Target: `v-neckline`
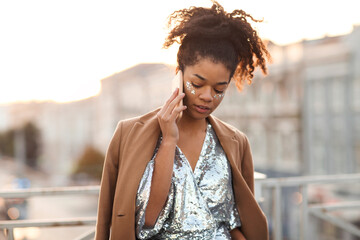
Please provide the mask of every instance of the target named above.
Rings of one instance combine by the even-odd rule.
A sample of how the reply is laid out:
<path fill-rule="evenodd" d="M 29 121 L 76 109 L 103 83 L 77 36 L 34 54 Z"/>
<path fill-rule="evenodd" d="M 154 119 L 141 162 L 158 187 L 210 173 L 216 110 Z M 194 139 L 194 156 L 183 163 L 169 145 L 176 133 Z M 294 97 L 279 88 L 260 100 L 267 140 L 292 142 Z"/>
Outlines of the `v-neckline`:
<path fill-rule="evenodd" d="M 208 121 L 207 123 L 206 131 L 205 135 L 201 149 L 199 156 L 193 169 L 189 161 L 186 156 L 182 151 L 176 144 L 176 146 L 180 153 L 184 158 L 186 162 L 191 170 L 192 173 L 195 174 L 196 170 L 198 167 L 199 163 L 202 158 L 203 153 L 205 146 L 206 140 L 209 134 L 209 132 L 211 125 Z"/>

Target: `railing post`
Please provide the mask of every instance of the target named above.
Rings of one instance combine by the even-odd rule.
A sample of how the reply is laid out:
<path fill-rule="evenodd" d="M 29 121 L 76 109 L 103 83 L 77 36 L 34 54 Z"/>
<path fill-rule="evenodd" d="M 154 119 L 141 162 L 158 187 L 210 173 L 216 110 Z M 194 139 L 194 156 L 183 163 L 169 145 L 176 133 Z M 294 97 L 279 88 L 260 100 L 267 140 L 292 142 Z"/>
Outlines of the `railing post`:
<path fill-rule="evenodd" d="M 276 184 L 275 189 L 274 197 L 275 205 L 275 239 L 278 240 L 282 240 L 282 231 L 281 212 L 281 186 L 278 184 Z"/>
<path fill-rule="evenodd" d="M 93 229 L 89 231 L 76 238 L 75 240 L 90 240 L 94 239 L 95 235 L 95 229 Z"/>
<path fill-rule="evenodd" d="M 9 228 L 5 230 L 7 230 L 7 239 L 10 240 L 14 240 L 14 229 L 13 228 Z"/>
<path fill-rule="evenodd" d="M 302 201 L 301 206 L 302 210 L 301 219 L 301 228 L 300 235 L 301 233 L 300 239 L 303 240 L 310 239 L 306 236 L 309 236 L 308 231 L 309 231 L 308 226 L 309 216 L 308 203 L 309 205 L 308 196 L 308 186 L 307 184 L 303 184 L 301 185 L 300 186 L 300 191 L 302 195 Z"/>

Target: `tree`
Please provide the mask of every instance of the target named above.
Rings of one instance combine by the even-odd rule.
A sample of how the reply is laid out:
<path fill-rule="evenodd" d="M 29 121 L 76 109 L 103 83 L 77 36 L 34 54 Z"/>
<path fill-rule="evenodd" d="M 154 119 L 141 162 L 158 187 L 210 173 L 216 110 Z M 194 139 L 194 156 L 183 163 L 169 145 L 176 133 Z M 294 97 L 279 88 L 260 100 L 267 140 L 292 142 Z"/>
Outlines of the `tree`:
<path fill-rule="evenodd" d="M 105 155 L 93 147 L 91 146 L 87 146 L 84 150 L 80 157 L 76 160 L 75 168 L 73 172 L 73 176 L 83 174 L 90 178 L 94 178 L 95 179 L 100 180 L 102 175 L 102 171 L 104 159 Z"/>
<path fill-rule="evenodd" d="M 4 132 L 0 133 L 0 151 L 2 155 L 10 157 L 15 157 L 15 131 L 22 131 L 25 144 L 25 162 L 27 166 L 33 167 L 37 167 L 37 161 L 40 154 L 41 146 L 41 132 L 33 122 L 28 122 L 21 127 L 16 129 L 10 129 Z"/>
<path fill-rule="evenodd" d="M 34 123 L 28 122 L 21 128 L 24 132 L 26 151 L 26 164 L 31 167 L 37 167 L 37 161 L 40 153 L 41 147 L 41 135 L 40 131 Z"/>
<path fill-rule="evenodd" d="M 14 141 L 15 131 L 12 129 L 0 133 L 0 151 L 1 155 L 7 156 L 10 157 L 14 157 Z"/>

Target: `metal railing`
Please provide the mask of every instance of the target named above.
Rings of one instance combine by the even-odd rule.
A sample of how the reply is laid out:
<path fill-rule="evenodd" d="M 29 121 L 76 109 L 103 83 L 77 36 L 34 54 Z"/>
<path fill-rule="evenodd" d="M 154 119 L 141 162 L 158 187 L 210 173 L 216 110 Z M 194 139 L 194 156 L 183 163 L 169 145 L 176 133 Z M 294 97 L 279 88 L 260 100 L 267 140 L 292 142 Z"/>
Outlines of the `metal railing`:
<path fill-rule="evenodd" d="M 339 184 L 348 183 L 346 184 L 355 183 L 360 184 L 360 174 L 346 174 L 342 175 L 310 176 L 279 178 L 260 179 L 256 181 L 257 186 L 260 191 L 271 188 L 273 197 L 273 216 L 270 220 L 273 224 L 272 239 L 280 240 L 283 239 L 283 233 L 282 208 L 281 204 L 282 192 L 283 188 L 293 187 L 297 188 L 301 194 L 300 215 L 300 235 L 294 239 L 315 239 L 311 232 L 308 225 L 310 216 L 313 216 L 330 223 L 338 227 L 355 236 L 360 237 L 360 229 L 350 222 L 348 222 L 341 218 L 335 215 L 330 212 L 342 210 L 341 211 L 360 209 L 360 201 L 350 201 L 328 204 L 329 203 L 311 204 L 309 201 L 309 186 L 316 184 Z"/>
<path fill-rule="evenodd" d="M 77 226 L 96 225 L 96 216 L 93 217 L 83 217 L 48 219 L 35 220 L 31 219 L 27 220 L 6 220 L 0 221 L 0 229 L 4 229 L 6 233 L 8 240 L 14 240 L 14 228 L 37 227 L 62 227 Z M 42 188 L 24 189 L 20 189 L 4 191 L 0 191 L 0 198 L 10 199 L 17 198 L 28 198 L 38 196 L 57 196 L 72 195 L 83 194 L 98 195 L 100 186 L 77 186 L 75 187 L 62 187 Z M 92 231 L 87 232 L 76 238 L 76 240 L 84 240 L 93 239 L 95 234 L 94 230 L 90 230 Z"/>
<path fill-rule="evenodd" d="M 314 239 L 313 236 L 309 236 L 308 225 L 308 219 L 310 215 L 331 223 L 360 238 L 360 229 L 354 225 L 340 218 L 330 214 L 332 211 L 345 210 L 360 208 L 360 201 L 347 202 L 332 204 L 309 204 L 308 188 L 311 184 L 336 184 L 343 183 L 360 182 L 360 174 L 347 174 L 345 175 L 311 176 L 280 178 L 256 179 L 256 184 L 258 199 L 261 199 L 261 192 L 271 188 L 273 194 L 272 198 L 274 203 L 273 216 L 270 220 L 275 224 L 272 233 L 272 239 L 280 240 L 283 239 L 281 197 L 283 188 L 292 187 L 298 187 L 302 195 L 300 227 L 301 231 L 298 239 Z M 8 240 L 14 240 L 14 228 L 37 227 L 55 227 L 74 226 L 95 225 L 97 217 L 93 217 L 77 217 L 65 219 L 19 220 L 8 220 L 0 221 L 0 229 L 5 229 Z M 98 195 L 99 191 L 99 186 L 80 186 L 78 187 L 58 187 L 50 188 L 28 189 L 0 191 L 0 198 L 28 198 L 36 196 L 51 196 L 85 194 Z M 95 232 L 91 230 L 76 238 L 76 240 L 82 240 L 93 239 Z"/>

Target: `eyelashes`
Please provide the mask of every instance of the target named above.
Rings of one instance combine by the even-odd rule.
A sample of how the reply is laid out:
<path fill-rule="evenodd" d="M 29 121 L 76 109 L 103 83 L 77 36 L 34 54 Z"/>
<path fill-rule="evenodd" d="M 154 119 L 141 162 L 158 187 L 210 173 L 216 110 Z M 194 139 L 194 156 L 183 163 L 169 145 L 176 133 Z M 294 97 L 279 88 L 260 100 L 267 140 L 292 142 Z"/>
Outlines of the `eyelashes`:
<path fill-rule="evenodd" d="M 217 94 L 221 94 L 221 96 L 224 92 L 225 91 L 221 91 L 214 89 Z M 197 85 L 193 83 L 191 83 L 194 88 L 199 88 L 202 86 L 198 85 Z"/>
<path fill-rule="evenodd" d="M 200 86 L 193 83 L 191 83 L 193 87 L 197 88 L 201 87 Z"/>
<path fill-rule="evenodd" d="M 195 84 L 191 82 L 190 84 L 190 82 L 186 82 L 185 85 L 188 91 L 190 91 L 191 94 L 195 95 L 195 89 L 201 88 L 202 86 Z M 214 89 L 216 94 L 213 97 L 216 99 L 220 99 L 224 97 L 225 93 L 224 92 L 226 91 L 221 91 Z"/>

